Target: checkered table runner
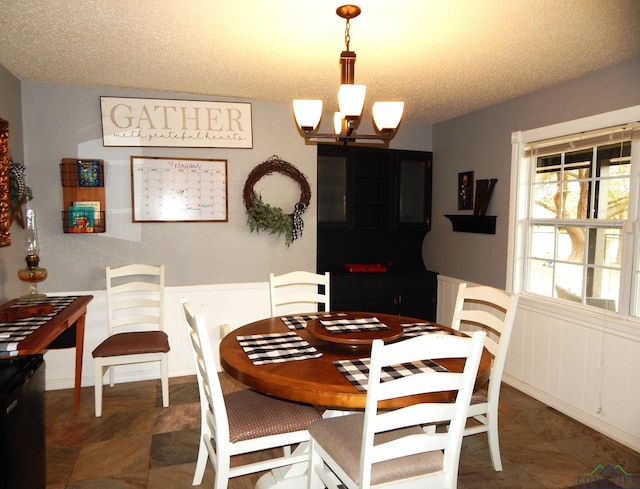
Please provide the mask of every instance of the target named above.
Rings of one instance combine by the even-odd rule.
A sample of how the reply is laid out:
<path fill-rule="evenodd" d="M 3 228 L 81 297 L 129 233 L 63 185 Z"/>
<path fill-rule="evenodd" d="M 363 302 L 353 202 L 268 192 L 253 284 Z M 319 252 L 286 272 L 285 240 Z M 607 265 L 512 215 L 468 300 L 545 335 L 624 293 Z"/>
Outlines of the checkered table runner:
<path fill-rule="evenodd" d="M 407 339 L 425 334 L 437 333 L 444 334 L 451 334 L 440 327 L 428 322 L 416 322 L 412 323 L 404 323 L 401 325 L 403 328 L 403 339 Z"/>
<path fill-rule="evenodd" d="M 381 382 L 385 382 L 391 380 L 422 372 L 447 372 L 447 369 L 430 360 L 425 360 L 417 362 L 406 363 L 385 367 L 383 367 L 381 374 Z M 364 358 L 355 360 L 342 360 L 333 362 L 337 369 L 360 391 L 367 391 L 370 358 Z"/>
<path fill-rule="evenodd" d="M 240 336 L 237 337 L 238 342 L 254 365 L 259 365 L 271 363 L 277 363 L 322 357 L 322 353 L 312 346 L 305 340 L 292 331 L 291 332 L 263 334 Z"/>
<path fill-rule="evenodd" d="M 389 327 L 381 322 L 375 317 L 367 317 L 363 318 L 351 318 L 332 320 L 320 320 L 320 323 L 331 333 L 353 332 L 374 331 L 389 329 Z"/>
<path fill-rule="evenodd" d="M 308 321 L 324 317 L 346 316 L 346 313 L 342 313 L 324 314 L 320 313 L 318 314 L 300 315 L 284 316 L 281 318 L 287 327 L 292 330 L 301 329 L 305 329 Z"/>
<path fill-rule="evenodd" d="M 30 334 L 44 324 L 74 301 L 78 296 L 52 296 L 40 300 L 18 301 L 16 306 L 41 305 L 53 305 L 53 312 L 49 314 L 20 319 L 6 322 L 0 322 L 0 356 L 18 356 L 17 346 L 19 342 L 25 339 Z"/>

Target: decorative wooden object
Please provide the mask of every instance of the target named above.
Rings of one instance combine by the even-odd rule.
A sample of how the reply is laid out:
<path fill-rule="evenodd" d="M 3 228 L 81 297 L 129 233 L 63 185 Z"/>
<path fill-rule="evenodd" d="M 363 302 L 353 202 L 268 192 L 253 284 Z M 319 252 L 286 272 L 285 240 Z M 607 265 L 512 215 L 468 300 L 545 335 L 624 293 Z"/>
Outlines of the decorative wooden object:
<path fill-rule="evenodd" d="M 9 161 L 8 152 L 9 130 L 9 122 L 0 117 L 0 246 L 7 246 L 11 244 L 10 235 L 9 197 L 9 173 L 8 169 Z"/>

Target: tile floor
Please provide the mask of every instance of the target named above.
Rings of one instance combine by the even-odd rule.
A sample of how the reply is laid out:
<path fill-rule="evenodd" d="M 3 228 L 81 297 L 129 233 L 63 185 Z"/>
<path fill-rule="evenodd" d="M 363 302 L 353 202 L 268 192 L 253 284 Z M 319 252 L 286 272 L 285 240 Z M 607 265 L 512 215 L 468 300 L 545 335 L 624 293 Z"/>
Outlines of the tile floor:
<path fill-rule="evenodd" d="M 72 412 L 72 389 L 45 392 L 46 425 L 47 489 L 175 489 L 191 487 L 197 452 L 199 432 L 199 400 L 195 377 L 171 378 L 170 395 L 171 407 L 162 408 L 158 381 L 150 381 L 122 384 L 105 389 L 102 418 L 95 418 L 93 411 L 93 388 L 83 388 L 80 413 L 76 417 Z M 495 488 L 524 489 L 555 488 L 640 488 L 640 454 L 633 451 L 603 436 L 510 387 L 505 385 L 501 394 L 500 421 L 503 472 L 495 472 L 491 467 L 485 434 L 464 438 L 460 464 L 458 488 L 463 489 Z M 590 482 L 588 474 L 600 465 L 614 467 L 615 483 Z M 229 489 L 252 489 L 260 475 L 249 475 L 230 480 Z M 226 392 L 243 387 L 221 373 Z M 212 468 L 208 466 L 202 487 L 213 487 Z M 636 476 L 623 478 L 621 469 Z"/>

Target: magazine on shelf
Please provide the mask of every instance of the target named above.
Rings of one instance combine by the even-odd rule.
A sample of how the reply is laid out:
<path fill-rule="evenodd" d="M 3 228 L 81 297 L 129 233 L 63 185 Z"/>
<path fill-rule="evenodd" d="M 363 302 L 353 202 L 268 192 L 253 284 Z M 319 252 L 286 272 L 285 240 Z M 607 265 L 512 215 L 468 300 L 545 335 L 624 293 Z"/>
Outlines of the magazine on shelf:
<path fill-rule="evenodd" d="M 100 213 L 101 209 L 101 205 L 100 201 L 73 201 L 73 207 L 85 207 L 89 208 L 93 210 L 94 224 L 98 225 L 98 223 L 101 219 Z"/>
<path fill-rule="evenodd" d="M 78 178 L 78 186 L 86 186 L 97 187 L 102 186 L 101 175 L 101 169 L 100 160 L 77 160 Z"/>
<path fill-rule="evenodd" d="M 68 214 L 69 216 L 69 232 L 76 233 L 89 233 L 93 232 L 94 224 L 94 209 L 86 206 L 70 206 Z"/>

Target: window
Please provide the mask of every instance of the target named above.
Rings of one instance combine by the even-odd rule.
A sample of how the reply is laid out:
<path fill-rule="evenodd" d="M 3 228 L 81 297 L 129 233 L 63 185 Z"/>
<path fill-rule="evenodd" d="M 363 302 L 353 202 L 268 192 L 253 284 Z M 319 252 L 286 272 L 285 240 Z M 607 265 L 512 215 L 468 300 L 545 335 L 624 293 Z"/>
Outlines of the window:
<path fill-rule="evenodd" d="M 516 222 L 518 242 L 513 244 L 513 263 L 521 264 L 520 268 L 514 267 L 514 281 L 523 292 L 580 304 L 629 316 L 640 317 L 640 234 L 637 223 L 639 214 L 640 134 L 640 111 L 638 107 L 601 116 L 530 131 L 514 134 L 514 155 L 518 187 Z M 634 109 L 635 116 L 614 126 L 607 126 L 612 114 L 624 113 L 628 117 Z M 602 127 L 592 128 L 600 121 Z M 580 130 L 586 125 L 589 130 Z"/>

